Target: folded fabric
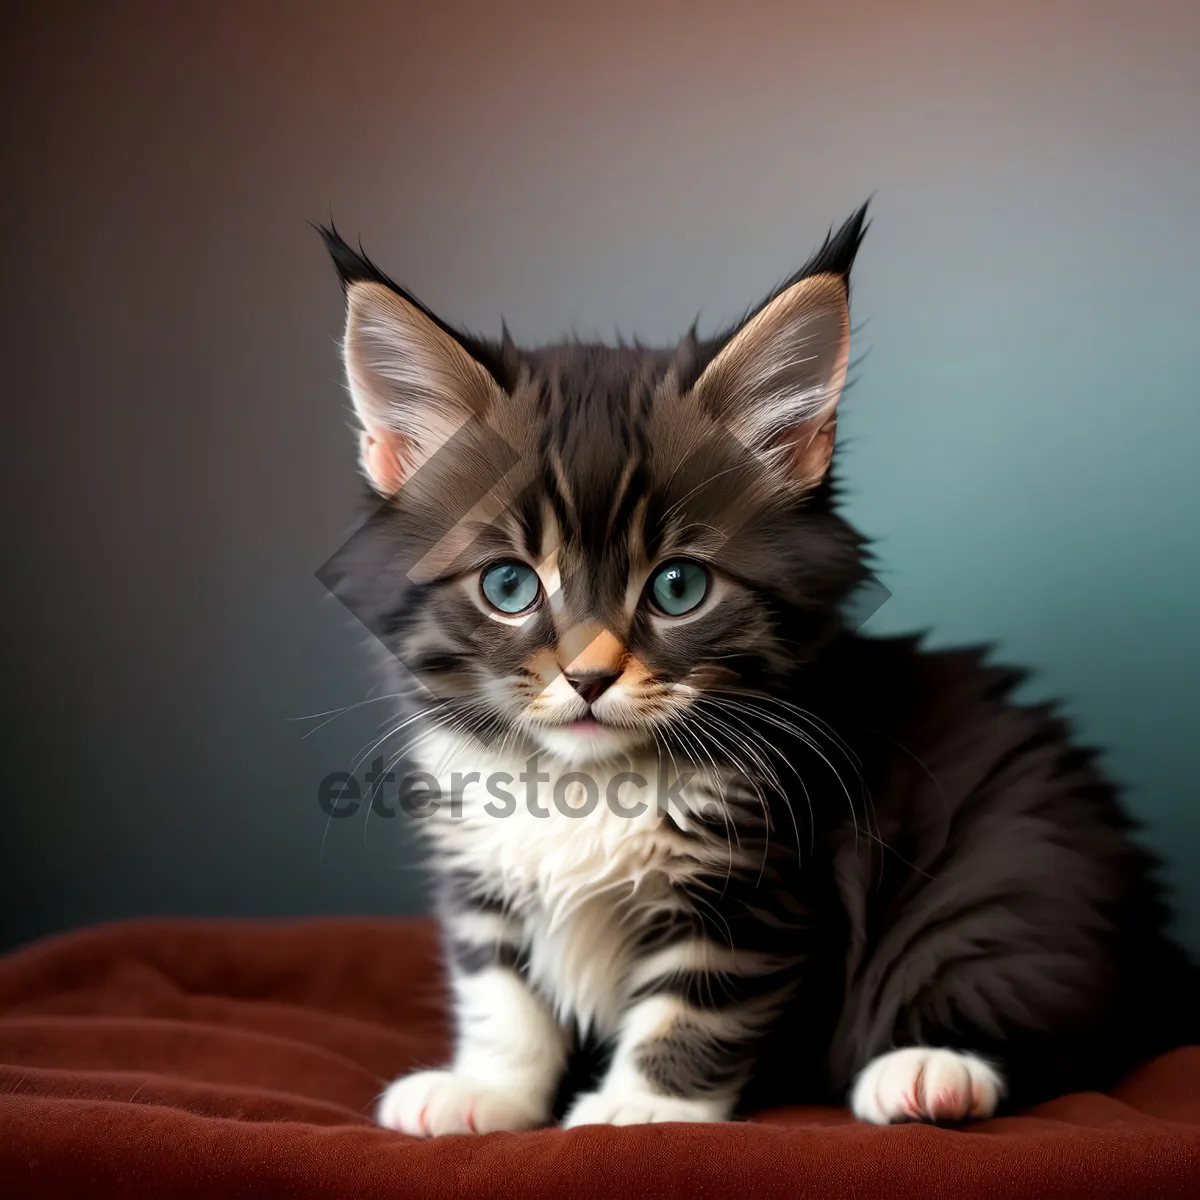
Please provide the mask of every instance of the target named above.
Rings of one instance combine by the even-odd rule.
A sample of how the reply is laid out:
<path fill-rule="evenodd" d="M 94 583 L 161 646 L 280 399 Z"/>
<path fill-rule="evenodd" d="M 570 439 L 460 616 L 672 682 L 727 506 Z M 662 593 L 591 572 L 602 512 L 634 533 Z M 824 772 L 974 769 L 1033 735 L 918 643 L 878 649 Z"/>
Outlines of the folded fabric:
<path fill-rule="evenodd" d="M 1180 1049 L 1142 1067 L 1110 1094 L 1072 1094 L 1019 1115 L 952 1130 L 915 1125 L 878 1129 L 855 1123 L 843 1109 L 799 1107 L 758 1114 L 751 1121 L 724 1124 L 585 1128 L 417 1141 L 373 1126 L 369 1115 L 381 1087 L 399 1073 L 444 1062 L 449 1039 L 434 928 L 425 920 L 311 920 L 282 923 L 159 920 L 110 925 L 51 938 L 0 959 L 0 1196 L 155 1196 L 469 1197 L 727 1197 L 1079 1196 L 1200 1197 L 1200 1046 Z"/>

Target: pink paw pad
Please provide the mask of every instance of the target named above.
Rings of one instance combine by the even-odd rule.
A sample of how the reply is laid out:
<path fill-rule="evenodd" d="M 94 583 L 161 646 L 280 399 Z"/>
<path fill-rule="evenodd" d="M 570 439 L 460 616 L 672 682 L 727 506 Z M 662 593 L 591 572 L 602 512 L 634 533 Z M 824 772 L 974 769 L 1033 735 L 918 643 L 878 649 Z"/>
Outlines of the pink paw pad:
<path fill-rule="evenodd" d="M 851 1092 L 850 1106 L 859 1119 L 878 1124 L 912 1121 L 955 1123 L 971 1118 L 986 1118 L 994 1112 L 1003 1090 L 1003 1080 L 992 1065 L 971 1054 L 938 1048 L 910 1047 L 882 1055 L 871 1062 L 858 1077 Z"/>

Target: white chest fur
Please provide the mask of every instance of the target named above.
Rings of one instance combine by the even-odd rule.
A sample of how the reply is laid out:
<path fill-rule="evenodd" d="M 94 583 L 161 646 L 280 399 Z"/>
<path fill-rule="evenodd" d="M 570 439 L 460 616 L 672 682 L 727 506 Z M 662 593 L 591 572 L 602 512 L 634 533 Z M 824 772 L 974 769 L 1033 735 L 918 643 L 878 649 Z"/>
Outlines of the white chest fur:
<path fill-rule="evenodd" d="M 684 763 L 662 765 L 653 758 L 625 758 L 584 768 L 556 764 L 543 753 L 533 762 L 524 754 L 501 753 L 440 734 L 420 755 L 420 768 L 436 778 L 440 792 L 439 812 L 422 822 L 443 863 L 483 879 L 492 895 L 502 898 L 521 930 L 532 979 L 552 1001 L 560 1018 L 607 1033 L 613 1025 L 633 968 L 639 935 L 650 916 L 686 906 L 676 886 L 701 872 L 724 871 L 737 851 L 723 838 L 719 844 L 687 836 L 690 816 L 712 803 L 714 779 Z"/>

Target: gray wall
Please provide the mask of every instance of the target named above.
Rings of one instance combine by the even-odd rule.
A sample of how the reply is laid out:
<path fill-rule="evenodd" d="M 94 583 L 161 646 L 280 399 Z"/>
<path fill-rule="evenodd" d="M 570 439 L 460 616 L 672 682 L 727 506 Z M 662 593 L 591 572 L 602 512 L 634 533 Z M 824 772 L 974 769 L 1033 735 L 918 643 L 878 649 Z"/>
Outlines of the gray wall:
<path fill-rule="evenodd" d="M 4 77 L 7 584 L 5 597 L 7 783 L 0 839 L 0 915 L 6 944 L 85 921 L 147 913 L 262 914 L 406 910 L 420 904 L 420 882 L 399 821 L 327 821 L 316 801 L 318 781 L 365 744 L 382 713 L 370 704 L 324 726 L 293 719 L 364 699 L 371 685 L 361 635 L 313 576 L 344 535 L 356 488 L 334 342 L 342 314 L 335 279 L 306 220 L 328 215 L 446 316 L 494 334 L 504 313 L 517 338 L 548 339 L 566 330 L 673 338 L 699 309 L 710 324 L 735 314 L 805 256 L 828 224 L 877 193 L 854 299 L 864 360 L 843 424 L 852 516 L 876 538 L 892 600 L 873 622 L 879 630 L 931 627 L 939 642 L 998 638 L 1005 656 L 1039 668 L 1031 692 L 1061 695 L 1089 739 L 1104 744 L 1152 843 L 1168 854 L 1190 941 L 1200 946 L 1197 566 L 1200 265 L 1200 7 L 1185 3 L 862 5 L 574 5 L 236 4 L 118 4 L 22 6 L 6 28 Z"/>

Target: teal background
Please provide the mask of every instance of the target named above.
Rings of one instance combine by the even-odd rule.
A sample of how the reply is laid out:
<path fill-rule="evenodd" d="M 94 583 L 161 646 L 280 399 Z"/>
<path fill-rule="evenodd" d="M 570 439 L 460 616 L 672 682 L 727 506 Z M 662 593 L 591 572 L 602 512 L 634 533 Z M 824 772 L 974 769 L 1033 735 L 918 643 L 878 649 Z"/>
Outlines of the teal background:
<path fill-rule="evenodd" d="M 1108 749 L 1104 760 L 1146 828 L 1144 837 L 1168 860 L 1182 915 L 1180 927 L 1193 946 L 1200 943 L 1200 806 L 1193 781 L 1200 770 L 1197 687 L 1200 635 L 1192 618 L 1200 583 L 1200 492 L 1194 475 L 1200 442 L 1200 377 L 1196 322 L 1200 309 L 1197 240 L 1147 195 L 1117 212 L 1096 203 L 1086 216 L 1048 191 L 983 245 L 972 235 L 952 234 L 929 253 L 955 262 L 955 272 L 937 266 L 906 305 L 899 271 L 864 265 L 862 289 L 881 310 L 864 332 L 871 351 L 846 402 L 848 513 L 877 540 L 881 578 L 894 595 L 864 628 L 871 633 L 929 628 L 933 645 L 994 640 L 1003 659 L 1035 668 L 1023 696 L 1060 699 L 1085 740 Z M 1140 247 L 1125 246 L 1130 210 L 1139 212 Z M 986 279 L 988 285 L 968 295 L 969 279 Z"/>
<path fill-rule="evenodd" d="M 396 820 L 327 820 L 316 802 L 321 777 L 350 763 L 383 714 L 368 703 L 327 724 L 298 718 L 362 701 L 373 685 L 363 637 L 313 576 L 346 535 L 357 485 L 335 345 L 342 315 L 337 283 L 307 220 L 328 217 L 447 318 L 495 335 L 503 313 L 518 339 L 546 341 L 566 332 L 674 340 L 699 310 L 709 328 L 738 313 L 804 259 L 825 231 L 873 193 L 873 220 L 854 279 L 857 381 L 845 401 L 842 459 L 851 517 L 875 540 L 891 598 L 869 629 L 930 629 L 936 644 L 995 639 L 1003 658 L 1035 668 L 1028 694 L 1059 696 L 1087 740 L 1101 745 L 1177 888 L 1183 936 L 1200 949 L 1200 655 L 1197 455 L 1200 450 L 1200 6 L 1188 2 L 834 3 L 330 3 L 166 5 L 116 0 L 109 4 L 15 5 L 6 25 L 0 116 L 6 171 L 4 490 L 8 520 L 3 652 L 6 762 L 0 861 L 0 942 L 107 918 L 159 913 L 231 915 L 410 911 L 424 902 L 410 842 Z"/>

